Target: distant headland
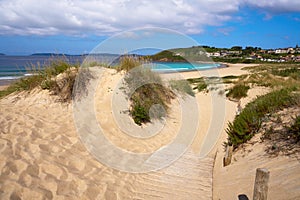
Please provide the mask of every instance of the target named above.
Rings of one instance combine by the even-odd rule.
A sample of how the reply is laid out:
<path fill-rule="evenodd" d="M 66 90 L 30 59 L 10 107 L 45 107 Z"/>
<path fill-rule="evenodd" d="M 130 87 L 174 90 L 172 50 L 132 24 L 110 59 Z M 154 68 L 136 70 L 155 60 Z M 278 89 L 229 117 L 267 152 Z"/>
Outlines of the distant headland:
<path fill-rule="evenodd" d="M 237 63 L 254 63 L 277 62 L 281 63 L 286 62 L 300 62 L 300 49 L 297 44 L 295 47 L 291 47 L 274 49 L 264 49 L 257 47 L 248 46 L 244 48 L 240 46 L 234 46 L 230 48 L 221 48 L 206 46 L 195 46 L 187 48 L 177 48 L 173 49 L 165 50 L 153 55 L 149 56 L 153 61 L 166 62 L 175 62 L 198 61 L 207 61 L 212 60 L 216 62 Z"/>
<path fill-rule="evenodd" d="M 71 55 L 60 53 L 33 53 L 35 54 L 31 54 L 31 56 L 69 56 Z"/>

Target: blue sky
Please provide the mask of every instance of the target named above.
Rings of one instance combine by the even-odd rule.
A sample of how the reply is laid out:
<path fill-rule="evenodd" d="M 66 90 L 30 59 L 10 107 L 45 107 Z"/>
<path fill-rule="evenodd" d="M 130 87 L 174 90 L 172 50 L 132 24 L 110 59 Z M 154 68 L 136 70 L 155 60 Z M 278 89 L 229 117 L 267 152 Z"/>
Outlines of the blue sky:
<path fill-rule="evenodd" d="M 166 0 L 162 1 L 140 0 L 67 0 L 56 1 L 44 0 L 0 0 L 0 53 L 11 55 L 26 55 L 34 53 L 47 52 L 75 54 L 89 53 L 98 45 L 112 38 L 120 44 L 107 42 L 110 52 L 128 50 L 132 47 L 146 48 L 157 47 L 161 48 L 176 47 L 186 47 L 192 44 L 207 45 L 219 47 L 230 47 L 235 45 L 246 46 L 256 46 L 264 48 L 294 47 L 296 43 L 300 45 L 300 0 L 184 0 Z M 142 40 L 136 28 L 155 27 L 178 31 L 179 38 L 170 37 L 170 32 L 164 38 L 161 33 L 145 36 L 142 43 L 136 44 Z M 194 41 L 179 41 L 183 35 Z M 123 37 L 121 41 L 117 40 L 116 34 Z M 102 51 L 109 50 L 107 45 Z"/>

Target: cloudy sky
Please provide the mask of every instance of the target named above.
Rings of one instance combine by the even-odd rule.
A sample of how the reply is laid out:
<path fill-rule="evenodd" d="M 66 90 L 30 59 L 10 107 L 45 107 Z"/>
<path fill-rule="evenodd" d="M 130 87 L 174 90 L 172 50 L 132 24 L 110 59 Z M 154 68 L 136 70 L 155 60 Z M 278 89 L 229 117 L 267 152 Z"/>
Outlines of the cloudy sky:
<path fill-rule="evenodd" d="M 87 53 L 101 42 L 117 34 L 127 31 L 127 36 L 131 29 L 150 27 L 160 27 L 175 30 L 187 35 L 195 40 L 200 44 L 221 47 L 230 47 L 235 45 L 248 46 L 258 46 L 264 48 L 273 48 L 300 45 L 300 0 L 158 0 L 62 0 L 58 1 L 48 0 L 0 0 L 0 52 L 8 54 L 28 54 L 40 52 L 51 52 L 75 54 Z"/>

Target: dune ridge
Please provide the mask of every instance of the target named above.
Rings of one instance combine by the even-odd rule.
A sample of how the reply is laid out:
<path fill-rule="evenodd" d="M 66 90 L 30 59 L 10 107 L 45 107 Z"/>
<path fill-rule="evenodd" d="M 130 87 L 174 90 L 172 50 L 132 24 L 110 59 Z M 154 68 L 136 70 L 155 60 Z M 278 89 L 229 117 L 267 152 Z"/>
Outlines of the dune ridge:
<path fill-rule="evenodd" d="M 259 148 L 246 158 L 241 157 L 238 161 L 228 168 L 222 168 L 220 164 L 223 156 L 223 148 L 222 144 L 226 139 L 225 129 L 228 121 L 233 120 L 236 113 L 237 103 L 228 100 L 223 96 L 217 95 L 218 91 L 214 91 L 207 93 L 197 93 L 196 97 L 199 107 L 200 118 L 196 136 L 192 144 L 181 157 L 169 166 L 160 170 L 147 173 L 129 173 L 116 170 L 102 164 L 91 155 L 78 136 L 73 116 L 73 108 L 72 104 L 58 102 L 56 97 L 49 94 L 47 90 L 35 89 L 29 93 L 25 92 L 8 96 L 0 100 L 0 199 L 113 199 L 228 199 L 237 198 L 236 192 L 244 192 L 250 195 L 248 185 L 252 185 L 254 175 L 251 173 L 257 166 L 251 163 L 237 180 L 243 180 L 240 189 L 233 193 L 226 187 L 222 187 L 225 183 L 237 189 L 240 185 L 230 179 L 232 174 L 244 167 L 243 163 L 249 160 L 253 163 L 263 161 L 254 152 L 259 151 Z M 131 137 L 118 131 L 118 127 L 113 120 L 112 107 L 109 100 L 112 96 L 111 90 L 121 77 L 112 70 L 107 69 L 105 78 L 101 79 L 95 97 L 96 101 L 95 105 L 98 123 L 107 130 L 106 137 L 115 145 L 128 150 L 139 153 L 146 152 L 153 152 L 162 146 L 172 142 L 180 125 L 180 109 L 178 102 L 174 101 L 171 114 L 166 120 L 166 126 L 162 129 L 162 133 L 143 140 Z M 212 149 L 203 147 L 203 142 L 207 135 L 208 130 L 214 131 L 213 127 L 219 125 L 222 129 L 218 140 Z M 224 118 L 220 121 L 211 122 L 212 110 L 213 112 L 212 98 L 217 98 L 216 102 L 224 102 L 225 108 Z M 248 73 L 240 69 L 245 65 L 216 69 L 211 75 L 219 74 L 222 76 Z M 242 101 L 242 106 L 256 96 L 268 92 L 263 88 L 255 88 L 249 90 L 249 97 Z M 297 163 L 293 161 L 290 176 L 292 181 L 297 182 L 291 175 L 299 169 Z M 271 180 L 271 191 L 285 192 L 280 187 L 272 188 L 277 182 Z M 186 72 L 181 74 L 185 77 L 198 76 L 194 72 Z M 278 163 L 285 164 L 285 158 L 279 158 Z M 204 149 L 208 154 L 205 158 L 201 158 Z M 278 166 L 276 174 L 280 175 L 282 168 Z M 211 71 L 207 70 L 204 74 L 209 75 Z M 168 73 L 165 78 L 171 78 Z M 248 178 L 247 172 L 252 174 Z"/>

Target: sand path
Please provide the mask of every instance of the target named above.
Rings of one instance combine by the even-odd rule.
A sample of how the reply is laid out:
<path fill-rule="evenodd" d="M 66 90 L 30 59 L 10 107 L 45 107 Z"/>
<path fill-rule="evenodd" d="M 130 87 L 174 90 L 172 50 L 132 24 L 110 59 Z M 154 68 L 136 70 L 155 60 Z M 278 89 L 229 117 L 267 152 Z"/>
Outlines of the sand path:
<path fill-rule="evenodd" d="M 35 90 L 29 94 L 22 93 L 17 96 L 12 95 L 0 101 L 0 186 L 0 199 L 18 198 L 25 199 L 212 199 L 212 176 L 216 147 L 212 150 L 206 146 L 205 153 L 210 152 L 205 158 L 200 158 L 200 150 L 204 148 L 203 143 L 206 133 L 214 133 L 214 125 L 219 125 L 223 131 L 228 121 L 234 117 L 236 104 L 228 101 L 224 101 L 224 97 L 212 94 L 197 94 L 196 98 L 199 104 L 200 121 L 195 140 L 185 154 L 169 166 L 157 171 L 137 174 L 118 171 L 104 165 L 97 161 L 89 152 L 80 140 L 75 127 L 72 106 L 55 102 L 55 98 L 44 91 Z M 106 135 L 114 144 L 134 152 L 154 151 L 160 147 L 172 141 L 178 126 L 165 125 L 164 133 L 138 143 L 136 138 L 131 138 L 116 131 Z M 97 110 L 97 118 L 102 126 L 108 130 L 116 130 L 116 126 L 111 119 L 111 107 L 108 105 Z M 210 119 L 213 112 L 212 98 L 218 98 L 217 102 L 225 102 L 225 116 L 222 120 L 211 123 Z M 100 86 L 107 92 L 95 98 L 106 105 L 111 94 L 108 89 L 113 80 L 112 75 Z M 177 120 L 175 116 L 167 119 L 167 124 Z M 230 74 L 229 67 L 226 72 Z M 221 135 L 224 136 L 224 130 Z"/>
<path fill-rule="evenodd" d="M 16 97 L 0 101 L 1 115 L 0 119 L 1 129 L 0 149 L 1 153 L 0 166 L 1 170 L 0 183 L 0 199 L 6 199 L 19 197 L 23 199 L 58 199 L 62 198 L 71 199 L 168 199 L 172 198 L 181 199 L 212 199 L 212 180 L 213 156 L 200 160 L 194 152 L 189 151 L 171 166 L 156 172 L 140 174 L 123 173 L 102 165 L 91 156 L 79 139 L 73 124 L 71 108 L 54 102 L 49 102 L 49 95 L 39 94 L 32 94 L 27 99 L 17 100 Z M 10 105 L 15 102 L 14 106 Z"/>
<path fill-rule="evenodd" d="M 268 155 L 265 151 L 266 145 L 259 142 L 261 135 L 259 134 L 254 137 L 251 141 L 238 151 L 234 153 L 232 163 L 228 166 L 222 168 L 222 157 L 217 157 L 214 172 L 214 199 L 225 200 L 238 199 L 238 195 L 246 195 L 249 199 L 253 199 L 253 193 L 256 170 L 258 168 L 266 168 L 270 171 L 270 175 L 268 195 L 268 199 L 281 200 L 281 199 L 292 200 L 300 199 L 300 163 L 299 158 L 293 156 L 283 156 L 281 155 L 276 157 Z"/>

